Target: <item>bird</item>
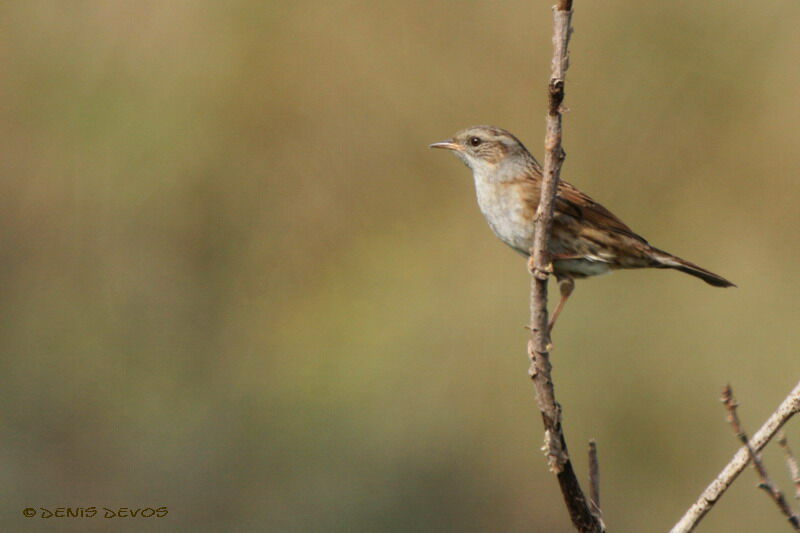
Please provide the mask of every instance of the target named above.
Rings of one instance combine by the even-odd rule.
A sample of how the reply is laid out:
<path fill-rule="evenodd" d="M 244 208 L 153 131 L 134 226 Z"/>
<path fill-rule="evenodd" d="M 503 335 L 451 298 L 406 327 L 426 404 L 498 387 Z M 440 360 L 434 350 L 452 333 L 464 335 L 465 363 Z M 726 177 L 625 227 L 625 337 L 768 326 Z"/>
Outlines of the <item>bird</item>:
<path fill-rule="evenodd" d="M 551 331 L 575 287 L 575 279 L 582 279 L 621 269 L 648 268 L 674 269 L 696 277 L 715 287 L 736 287 L 733 283 L 721 276 L 652 245 L 602 205 L 566 181 L 559 181 L 554 206 L 554 212 L 549 247 L 552 269 L 559 286 L 560 298 L 548 325 Z M 479 208 L 495 235 L 508 246 L 529 258 L 528 267 L 533 271 L 531 252 L 533 245 L 536 213 L 539 204 L 543 175 L 542 167 L 517 137 L 504 129 L 492 126 L 473 126 L 457 132 L 451 139 L 431 144 L 431 148 L 451 150 L 472 171 Z"/>

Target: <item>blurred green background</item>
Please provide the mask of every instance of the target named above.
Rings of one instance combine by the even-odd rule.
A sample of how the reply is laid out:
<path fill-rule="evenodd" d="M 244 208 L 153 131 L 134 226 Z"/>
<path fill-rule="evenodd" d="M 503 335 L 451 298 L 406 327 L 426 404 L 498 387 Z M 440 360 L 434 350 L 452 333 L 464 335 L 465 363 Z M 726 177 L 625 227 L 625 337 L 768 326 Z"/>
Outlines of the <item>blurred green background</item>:
<path fill-rule="evenodd" d="M 572 531 L 558 491 L 541 452 L 542 430 L 527 372 L 528 277 L 524 260 L 493 238 L 477 209 L 470 174 L 452 156 L 426 148 L 465 126 L 489 122 L 513 131 L 541 158 L 550 54 L 551 2 L 489 1 L 337 2 L 18 0 L 0 6 L 1 27 L 0 332 L 1 463 L 6 493 L 0 530 L 24 531 Z M 632 271 L 581 282 L 555 333 L 555 377 L 573 457 L 583 477 L 587 439 L 599 439 L 604 517 L 613 531 L 666 531 L 738 448 L 718 400 L 722 385 L 732 382 L 747 430 L 753 432 L 798 380 L 800 175 L 800 4 L 794 0 L 705 4 L 687 1 L 636 3 L 577 1 L 566 98 L 564 176 L 614 211 L 651 242 L 732 279 L 740 288 L 720 291 L 676 272 Z M 784 531 L 785 522 L 748 471 L 706 519 L 699 531 Z M 23 507 L 169 507 L 166 519 L 24 519 Z M 786 490 L 791 486 L 775 446 L 764 455 L 771 475 Z M 800 420 L 786 428 L 791 442 L 800 450 Z"/>

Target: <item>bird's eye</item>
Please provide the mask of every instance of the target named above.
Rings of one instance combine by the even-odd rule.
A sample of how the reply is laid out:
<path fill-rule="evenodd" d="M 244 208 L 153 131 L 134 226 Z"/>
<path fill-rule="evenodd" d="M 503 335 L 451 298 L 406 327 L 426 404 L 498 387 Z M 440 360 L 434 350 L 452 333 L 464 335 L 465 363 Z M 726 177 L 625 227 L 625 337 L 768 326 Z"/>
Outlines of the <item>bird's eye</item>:
<path fill-rule="evenodd" d="M 479 146 L 482 142 L 482 141 L 479 137 L 475 136 L 476 137 L 471 137 L 469 140 L 469 144 L 474 147 L 475 147 Z"/>

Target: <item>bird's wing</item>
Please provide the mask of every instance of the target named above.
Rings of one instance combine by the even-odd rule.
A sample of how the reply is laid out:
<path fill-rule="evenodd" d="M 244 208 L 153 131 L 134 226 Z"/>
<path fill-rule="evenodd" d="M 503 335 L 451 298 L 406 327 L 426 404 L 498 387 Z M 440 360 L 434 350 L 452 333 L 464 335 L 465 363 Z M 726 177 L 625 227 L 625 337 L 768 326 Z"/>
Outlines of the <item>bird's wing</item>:
<path fill-rule="evenodd" d="M 633 238 L 647 244 L 646 240 L 637 234 L 617 217 L 603 206 L 584 193 L 579 190 L 568 182 L 560 181 L 557 199 L 557 208 L 576 217 L 580 220 L 584 220 L 597 227 L 611 230 Z"/>

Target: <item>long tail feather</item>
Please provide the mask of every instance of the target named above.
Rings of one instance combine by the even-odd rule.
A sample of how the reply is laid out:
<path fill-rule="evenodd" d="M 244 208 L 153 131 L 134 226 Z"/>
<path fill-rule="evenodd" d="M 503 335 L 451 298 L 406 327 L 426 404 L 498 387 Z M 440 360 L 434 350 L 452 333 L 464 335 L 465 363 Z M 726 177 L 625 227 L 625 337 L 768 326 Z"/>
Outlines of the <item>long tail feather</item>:
<path fill-rule="evenodd" d="M 656 268 L 671 268 L 691 275 L 701 279 L 712 286 L 719 287 L 736 287 L 736 285 L 726 279 L 695 264 L 661 250 L 653 249 L 658 253 L 655 257 L 658 263 Z"/>

